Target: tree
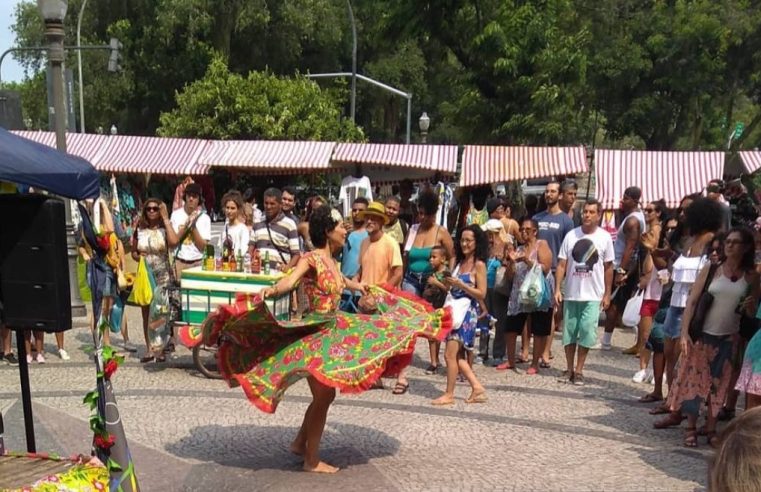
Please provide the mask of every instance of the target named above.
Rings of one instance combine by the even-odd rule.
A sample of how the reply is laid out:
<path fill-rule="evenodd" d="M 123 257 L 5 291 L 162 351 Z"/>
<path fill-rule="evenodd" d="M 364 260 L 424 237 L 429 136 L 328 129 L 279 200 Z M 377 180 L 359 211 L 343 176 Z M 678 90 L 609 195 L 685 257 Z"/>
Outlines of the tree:
<path fill-rule="evenodd" d="M 298 76 L 292 78 L 276 76 L 270 73 L 252 71 L 246 76 L 230 72 L 226 64 L 220 57 L 211 62 L 205 77 L 187 86 L 176 95 L 177 107 L 161 115 L 158 134 L 164 136 L 200 137 L 213 139 L 324 140 L 358 141 L 364 138 L 361 129 L 341 117 L 341 111 L 333 96 L 308 79 Z"/>

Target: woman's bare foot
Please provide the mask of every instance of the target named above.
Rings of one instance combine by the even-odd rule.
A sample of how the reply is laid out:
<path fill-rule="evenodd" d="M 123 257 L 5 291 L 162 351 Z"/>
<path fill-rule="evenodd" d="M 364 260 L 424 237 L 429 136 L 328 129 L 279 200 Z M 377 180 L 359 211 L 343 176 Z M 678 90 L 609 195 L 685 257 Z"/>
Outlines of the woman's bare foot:
<path fill-rule="evenodd" d="M 454 404 L 454 397 L 450 395 L 445 394 L 440 397 L 431 401 L 431 404 L 437 406 L 451 405 Z"/>
<path fill-rule="evenodd" d="M 303 470 L 308 472 L 319 473 L 323 473 L 330 474 L 338 472 L 339 468 L 333 466 L 321 461 L 319 461 L 315 466 L 309 465 L 305 462 L 303 466 Z"/>

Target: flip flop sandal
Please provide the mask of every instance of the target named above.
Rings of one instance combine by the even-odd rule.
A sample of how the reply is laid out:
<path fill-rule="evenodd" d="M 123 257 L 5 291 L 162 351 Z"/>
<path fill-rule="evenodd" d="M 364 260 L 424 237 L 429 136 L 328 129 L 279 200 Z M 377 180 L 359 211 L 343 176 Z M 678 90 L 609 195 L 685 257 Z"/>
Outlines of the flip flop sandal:
<path fill-rule="evenodd" d="M 530 362 L 529 359 L 525 358 L 524 358 L 521 356 L 520 356 L 516 359 L 516 362 L 517 364 L 521 364 Z"/>
<path fill-rule="evenodd" d="M 481 403 L 485 403 L 489 400 L 485 392 L 481 392 L 481 393 L 476 394 L 469 397 L 465 400 L 465 403 L 470 404 Z"/>
<path fill-rule="evenodd" d="M 150 355 L 142 357 L 139 361 L 141 363 L 146 363 L 153 362 L 155 359 L 155 357 L 151 355 Z"/>
<path fill-rule="evenodd" d="M 408 391 L 409 387 L 409 383 L 403 384 L 404 383 L 399 383 L 397 382 L 394 387 L 392 391 L 392 394 L 396 395 L 400 395 L 404 394 Z"/>
<path fill-rule="evenodd" d="M 684 439 L 684 447 L 695 448 L 698 446 L 697 431 L 694 427 L 692 428 L 687 428 Z"/>
<path fill-rule="evenodd" d="M 543 369 L 547 369 L 551 368 L 551 365 L 547 362 L 542 359 L 539 364 L 539 367 Z"/>
<path fill-rule="evenodd" d="M 656 402 L 663 401 L 663 397 L 658 397 L 651 393 L 649 393 L 638 399 L 637 401 L 641 403 L 652 403 Z"/>

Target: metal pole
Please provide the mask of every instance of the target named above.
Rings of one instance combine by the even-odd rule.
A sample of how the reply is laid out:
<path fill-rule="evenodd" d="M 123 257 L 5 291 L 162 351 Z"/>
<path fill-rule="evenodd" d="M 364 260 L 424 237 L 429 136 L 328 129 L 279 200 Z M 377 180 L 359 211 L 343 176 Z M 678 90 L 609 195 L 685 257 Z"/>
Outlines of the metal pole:
<path fill-rule="evenodd" d="M 356 25 L 352 7 L 350 0 L 347 0 L 347 4 L 352 30 L 352 36 L 353 40 L 352 45 L 352 73 L 351 84 L 350 107 L 350 116 L 353 123 L 355 122 L 356 106 L 356 90 L 357 68 L 357 40 Z"/>
<path fill-rule="evenodd" d="M 406 144 L 410 144 L 411 132 L 411 102 L 412 96 L 410 93 L 407 97 L 407 110 L 406 133 Z"/>
<path fill-rule="evenodd" d="M 45 34 L 48 41 L 48 57 L 52 83 L 53 105 L 56 139 L 56 148 L 60 151 L 66 153 L 66 115 L 64 107 L 63 80 L 62 67 L 64 59 L 64 31 L 62 22 L 52 21 L 45 21 Z M 79 292 L 79 284 L 77 274 L 77 248 L 76 233 L 72 218 L 72 200 L 65 198 L 65 214 L 67 241 L 67 250 L 69 270 L 70 295 L 72 311 L 72 317 L 86 317 L 86 309 Z"/>
<path fill-rule="evenodd" d="M 85 133 L 85 116 L 84 111 L 83 88 L 83 78 L 82 67 L 81 50 L 77 50 L 78 74 L 78 82 L 80 114 L 80 133 Z M 88 0 L 83 0 L 78 17 L 77 30 L 77 46 L 81 45 L 81 26 L 84 10 Z"/>
<path fill-rule="evenodd" d="M 19 359 L 20 386 L 21 390 L 25 429 L 25 434 L 28 452 L 32 453 L 36 453 L 36 448 L 31 397 L 31 392 L 29 380 L 29 375 L 26 350 L 24 336 L 24 330 L 16 329 L 17 343 L 17 348 Z"/>

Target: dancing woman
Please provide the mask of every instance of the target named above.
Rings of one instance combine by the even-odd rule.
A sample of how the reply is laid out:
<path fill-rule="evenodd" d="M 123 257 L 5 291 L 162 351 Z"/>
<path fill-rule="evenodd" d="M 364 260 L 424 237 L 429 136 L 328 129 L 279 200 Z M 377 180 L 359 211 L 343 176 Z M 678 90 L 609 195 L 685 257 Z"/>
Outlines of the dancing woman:
<path fill-rule="evenodd" d="M 393 377 L 411 362 L 417 335 L 442 341 L 451 329 L 451 317 L 448 309 L 435 310 L 422 300 L 409 298 L 402 292 L 357 283 L 343 277 L 333 257 L 343 246 L 347 235 L 339 213 L 324 205 L 315 210 L 309 221 L 310 236 L 315 249 L 302 256 L 292 273 L 258 295 L 240 296 L 234 305 L 223 306 L 204 323 L 202 336 L 205 344 L 219 343 L 218 362 L 221 373 L 231 386 L 241 385 L 249 400 L 262 411 L 273 413 L 286 388 L 306 375 L 313 399 L 307 410 L 301 427 L 291 446 L 291 452 L 304 457 L 304 471 L 335 473 L 338 469 L 319 460 L 319 446 L 329 408 L 337 391 L 357 393 L 371 388 L 382 375 Z M 261 298 L 279 298 L 292 291 L 299 281 L 304 283 L 311 310 L 302 320 L 285 322 L 275 319 Z M 352 315 L 337 310 L 344 287 L 373 296 L 381 315 Z"/>

